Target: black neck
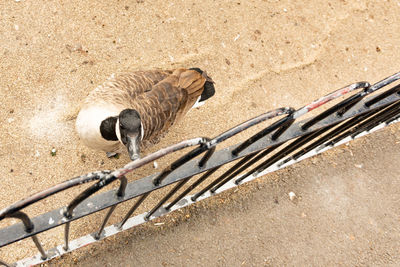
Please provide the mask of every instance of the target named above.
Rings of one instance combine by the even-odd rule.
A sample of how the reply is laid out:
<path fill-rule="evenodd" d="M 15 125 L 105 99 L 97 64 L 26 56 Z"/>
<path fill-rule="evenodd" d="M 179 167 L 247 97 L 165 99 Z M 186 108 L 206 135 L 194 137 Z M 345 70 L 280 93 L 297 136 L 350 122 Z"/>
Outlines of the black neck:
<path fill-rule="evenodd" d="M 100 126 L 100 132 L 103 138 L 110 141 L 118 141 L 118 138 L 116 134 L 115 129 L 116 123 L 118 119 L 117 116 L 115 117 L 110 117 L 102 121 L 101 125 Z"/>

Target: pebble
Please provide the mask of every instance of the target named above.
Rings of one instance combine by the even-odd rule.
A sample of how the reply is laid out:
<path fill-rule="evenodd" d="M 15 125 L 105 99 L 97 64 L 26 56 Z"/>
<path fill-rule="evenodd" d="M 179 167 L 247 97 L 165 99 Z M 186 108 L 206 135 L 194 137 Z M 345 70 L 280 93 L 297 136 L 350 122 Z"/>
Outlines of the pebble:
<path fill-rule="evenodd" d="M 292 201 L 296 198 L 296 194 L 293 192 L 289 192 L 288 195 L 289 195 L 289 199 Z"/>
<path fill-rule="evenodd" d="M 158 164 L 155 160 L 153 163 L 153 166 L 156 170 L 158 168 Z"/>

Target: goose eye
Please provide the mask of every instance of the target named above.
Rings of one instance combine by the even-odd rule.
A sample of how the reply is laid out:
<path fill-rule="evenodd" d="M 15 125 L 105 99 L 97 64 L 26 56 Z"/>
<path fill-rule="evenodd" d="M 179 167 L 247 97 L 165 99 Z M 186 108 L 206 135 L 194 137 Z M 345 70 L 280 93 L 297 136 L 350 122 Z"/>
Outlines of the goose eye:
<path fill-rule="evenodd" d="M 125 129 L 125 127 L 121 124 L 119 124 L 119 125 L 121 129 Z"/>

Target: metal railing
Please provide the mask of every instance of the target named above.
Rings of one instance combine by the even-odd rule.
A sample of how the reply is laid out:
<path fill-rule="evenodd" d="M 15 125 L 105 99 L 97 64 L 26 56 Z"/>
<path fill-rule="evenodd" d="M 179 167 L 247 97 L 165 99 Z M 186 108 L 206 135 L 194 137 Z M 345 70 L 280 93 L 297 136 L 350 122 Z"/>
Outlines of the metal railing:
<path fill-rule="evenodd" d="M 262 114 L 239 125 L 213 138 L 201 137 L 183 141 L 153 153 L 113 171 L 97 171 L 73 178 L 15 203 L 0 211 L 0 221 L 9 218 L 17 218 L 22 222 L 0 229 L 0 247 L 4 247 L 22 239 L 31 238 L 39 251 L 38 255 L 13 263 L 18 266 L 37 264 L 59 256 L 83 246 L 97 241 L 191 204 L 202 199 L 209 197 L 265 174 L 284 167 L 395 122 L 400 118 L 400 85 L 394 85 L 400 78 L 400 72 L 372 85 L 367 82 L 360 82 L 352 84 L 323 97 L 297 110 L 290 107 L 279 108 Z M 83 191 L 65 206 L 30 218 L 23 209 L 48 197 L 66 190 L 89 182 L 94 183 Z M 128 183 L 125 175 L 151 162 L 188 147 L 195 147 L 190 151 L 182 156 L 160 172 Z M 70 226 L 73 221 L 107 208 L 108 211 L 98 230 L 92 234 L 70 241 Z M 37 236 L 40 233 L 64 225 L 64 244 L 47 251 L 44 250 Z M 260 131 L 238 144 L 217 151 L 218 144 L 256 125 L 272 119 L 277 119 Z M 152 192 L 173 184 L 173 188 L 160 199 L 149 212 L 131 217 Z M 135 202 L 118 224 L 106 226 L 109 219 L 118 205 L 134 198 Z M 344 96 L 349 93 L 354 93 L 349 97 L 328 107 L 323 111 L 313 117 L 301 120 L 302 116 L 321 106 L 327 106 L 329 102 Z M 234 161 L 238 161 L 222 174 L 213 178 L 213 174 L 223 166 Z M 119 187 L 102 193 L 97 192 L 115 182 L 119 181 Z M 184 185 L 193 180 L 194 181 L 183 190 Z M 196 181 L 193 176 L 203 173 Z M 197 187 L 202 189 L 190 195 Z M 0 265 L 8 266 L 6 262 L 0 261 Z"/>

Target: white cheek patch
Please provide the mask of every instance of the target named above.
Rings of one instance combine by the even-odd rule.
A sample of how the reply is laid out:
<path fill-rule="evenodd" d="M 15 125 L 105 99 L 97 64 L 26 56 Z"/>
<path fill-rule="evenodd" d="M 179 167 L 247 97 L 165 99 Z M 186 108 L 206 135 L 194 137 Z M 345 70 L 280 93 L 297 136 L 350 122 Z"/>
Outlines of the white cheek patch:
<path fill-rule="evenodd" d="M 115 125 L 115 129 L 116 135 L 119 141 L 122 143 L 121 138 L 120 130 L 119 125 L 119 119 L 117 119 L 117 121 Z"/>
<path fill-rule="evenodd" d="M 201 96 L 199 96 L 196 102 L 192 107 L 191 109 L 199 107 L 203 105 L 204 105 L 205 101 L 199 102 L 201 98 Z"/>

